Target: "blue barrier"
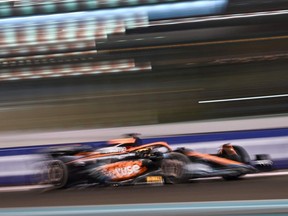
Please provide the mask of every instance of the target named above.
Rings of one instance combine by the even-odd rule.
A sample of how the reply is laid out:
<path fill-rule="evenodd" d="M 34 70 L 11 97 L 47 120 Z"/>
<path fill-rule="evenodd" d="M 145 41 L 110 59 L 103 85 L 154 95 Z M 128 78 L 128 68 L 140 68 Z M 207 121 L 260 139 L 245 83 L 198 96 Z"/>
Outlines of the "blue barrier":
<path fill-rule="evenodd" d="M 172 136 L 167 136 L 152 138 L 143 139 L 143 143 L 148 143 L 153 142 L 164 141 L 171 145 L 177 145 L 190 143 L 193 147 L 193 143 L 206 142 L 222 141 L 224 142 L 232 140 L 251 139 L 264 138 L 279 137 L 283 137 L 288 136 L 288 128 L 281 128 L 277 129 L 253 130 L 246 131 L 224 132 L 220 132 L 199 134 L 195 134 Z M 56 144 L 33 146 L 19 147 L 13 148 L 15 147 L 9 148 L 0 148 L 0 156 L 20 155 L 37 153 L 43 149 L 48 148 L 54 146 L 65 146 L 73 144 L 85 144 L 95 148 L 102 147 L 106 145 L 106 141 L 100 141 L 98 142 L 92 142 L 74 143 L 60 144 L 54 145 Z M 113 136 L 111 133 L 111 137 Z M 288 152 L 287 157 L 288 159 Z M 288 139 L 287 142 L 288 145 Z"/>
<path fill-rule="evenodd" d="M 33 175 L 29 175 L 21 176 L 22 175 L 14 177 L 8 176 L 4 177 L 0 177 L 0 185 L 3 186 L 20 185 L 32 185 L 37 184 L 39 183 L 39 179 L 34 178 Z"/>
<path fill-rule="evenodd" d="M 182 146 L 192 148 L 198 147 L 202 148 L 203 145 L 208 145 L 210 149 L 216 150 L 220 143 L 230 142 L 231 140 L 235 142 L 251 142 L 248 146 L 258 154 L 269 153 L 270 150 L 273 154 L 273 149 L 284 148 L 279 150 L 282 156 L 283 157 L 274 157 L 271 155 L 274 162 L 274 167 L 277 169 L 288 169 L 288 151 L 284 150 L 288 148 L 288 128 L 282 128 L 280 129 L 272 129 L 260 130 L 244 131 L 228 132 L 185 135 L 151 138 L 143 139 L 143 143 L 147 143 L 160 141 L 164 141 L 170 144 L 173 149 Z M 0 158 L 9 158 L 9 156 L 19 156 L 20 160 L 23 155 L 34 155 L 46 148 L 58 146 L 65 146 L 77 143 L 66 143 L 68 144 L 30 146 L 17 148 L 4 148 L 0 149 Z M 15 175 L 15 171 L 11 177 L 1 174 L 1 168 L 0 171 L 0 185 L 11 184 L 31 184 L 35 180 L 33 177 L 34 173 L 27 175 Z M 85 144 L 94 148 L 102 147 L 106 145 L 104 140 L 100 142 L 92 142 L 78 143 L 79 144 Z M 261 145 L 251 146 L 254 142 L 258 142 L 269 138 L 269 142 L 267 146 Z M 13 168 L 12 170 L 18 170 Z M 9 165 L 8 161 L 6 164 Z M 29 163 L 27 166 L 30 167 Z"/>

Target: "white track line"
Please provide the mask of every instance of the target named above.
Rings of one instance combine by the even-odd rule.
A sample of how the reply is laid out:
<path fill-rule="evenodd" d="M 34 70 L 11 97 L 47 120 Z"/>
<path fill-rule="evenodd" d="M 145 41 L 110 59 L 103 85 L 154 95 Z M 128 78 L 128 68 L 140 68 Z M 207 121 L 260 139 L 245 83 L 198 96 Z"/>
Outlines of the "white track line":
<path fill-rule="evenodd" d="M 283 176 L 287 175 L 288 177 L 288 170 L 286 171 L 282 171 L 272 172 L 262 173 L 248 174 L 242 177 L 243 178 L 251 178 L 268 177 L 279 176 Z M 201 181 L 208 180 L 223 179 L 220 177 L 210 177 L 206 178 L 201 178 L 193 179 L 193 181 Z"/>
<path fill-rule="evenodd" d="M 14 186 L 4 187 L 0 187 L 0 192 L 16 192 L 27 191 L 39 189 L 45 189 L 51 187 L 51 185 L 30 185 L 28 186 Z"/>

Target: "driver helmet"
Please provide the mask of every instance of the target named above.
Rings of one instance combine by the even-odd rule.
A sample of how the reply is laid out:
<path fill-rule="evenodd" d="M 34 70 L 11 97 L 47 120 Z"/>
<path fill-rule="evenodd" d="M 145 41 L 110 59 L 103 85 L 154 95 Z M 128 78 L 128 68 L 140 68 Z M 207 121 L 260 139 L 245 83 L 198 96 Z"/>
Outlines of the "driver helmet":
<path fill-rule="evenodd" d="M 221 154 L 233 155 L 237 155 L 237 153 L 233 147 L 231 143 L 225 143 L 227 144 L 223 144 L 219 152 Z"/>

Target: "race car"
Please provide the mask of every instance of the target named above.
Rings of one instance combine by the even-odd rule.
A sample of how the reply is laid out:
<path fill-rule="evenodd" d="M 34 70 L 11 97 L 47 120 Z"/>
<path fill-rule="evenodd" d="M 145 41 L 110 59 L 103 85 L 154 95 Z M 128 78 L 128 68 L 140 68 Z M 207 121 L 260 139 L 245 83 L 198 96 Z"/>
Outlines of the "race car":
<path fill-rule="evenodd" d="M 108 147 L 94 149 L 88 146 L 82 145 L 74 145 L 62 148 L 52 148 L 45 152 L 45 170 L 42 176 L 43 182 L 53 185 L 54 188 L 62 188 L 77 185 L 126 185 L 149 184 L 171 184 L 186 182 L 192 180 L 190 179 L 216 176 L 220 176 L 227 180 L 237 179 L 245 174 L 262 171 L 264 167 L 270 171 L 273 162 L 268 157 L 262 155 L 257 161 L 252 161 L 249 155 L 242 147 L 229 144 L 223 145 L 221 151 L 217 155 L 209 154 L 203 154 L 190 149 L 180 148 L 174 150 L 165 142 L 156 142 L 143 144 L 141 139 L 135 134 L 130 134 L 125 138 L 107 141 Z"/>
<path fill-rule="evenodd" d="M 134 134 L 128 134 L 129 137 L 107 141 L 108 147 L 94 149 L 86 145 L 74 145 L 62 147 L 50 148 L 45 151 L 45 167 L 43 168 L 44 172 L 41 177 L 44 183 L 52 184 L 56 188 L 62 188 L 80 184 L 119 185 L 133 184 L 152 183 L 163 183 L 163 179 L 161 175 L 161 162 L 163 158 L 163 153 L 172 152 L 171 147 L 165 142 L 157 142 L 145 144 L 140 144 L 141 140 Z"/>

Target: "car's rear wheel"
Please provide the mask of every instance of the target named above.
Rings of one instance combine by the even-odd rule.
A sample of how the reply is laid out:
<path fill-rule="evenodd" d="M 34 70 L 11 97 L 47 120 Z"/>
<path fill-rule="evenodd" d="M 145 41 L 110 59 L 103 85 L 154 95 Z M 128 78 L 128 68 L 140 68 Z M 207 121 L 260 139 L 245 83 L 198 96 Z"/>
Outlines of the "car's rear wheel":
<path fill-rule="evenodd" d="M 167 154 L 167 156 L 163 160 L 161 166 L 162 171 L 165 178 L 165 183 L 170 184 L 174 184 L 187 182 L 188 181 L 187 174 L 185 170 L 185 165 L 189 163 L 190 161 L 186 156 L 180 153 L 176 152 L 174 152 Z"/>
<path fill-rule="evenodd" d="M 53 185 L 54 188 L 63 188 L 66 186 L 68 179 L 68 173 L 67 166 L 60 160 L 54 160 L 48 163 L 48 169 L 47 174 L 48 182 Z"/>

